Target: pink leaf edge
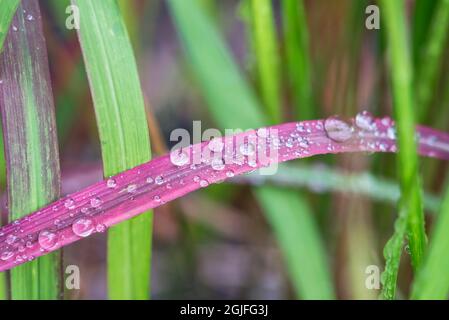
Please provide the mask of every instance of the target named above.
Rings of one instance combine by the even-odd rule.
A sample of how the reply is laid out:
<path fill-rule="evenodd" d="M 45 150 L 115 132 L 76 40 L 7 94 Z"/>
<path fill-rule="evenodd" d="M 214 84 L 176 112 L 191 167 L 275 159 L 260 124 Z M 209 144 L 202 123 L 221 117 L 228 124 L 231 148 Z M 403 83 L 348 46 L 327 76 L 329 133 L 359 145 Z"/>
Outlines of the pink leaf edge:
<path fill-rule="evenodd" d="M 95 233 L 103 232 L 112 226 L 146 211 L 183 196 L 189 193 L 212 184 L 277 163 L 324 154 L 332 154 L 352 152 L 397 152 L 394 122 L 389 117 L 381 118 L 374 118 L 364 111 L 348 122 L 333 117 L 323 120 L 315 120 L 282 124 L 218 138 L 198 144 L 188 146 L 111 177 L 58 200 L 51 204 L 18 220 L 11 222 L 0 229 L 0 271 L 4 271 L 51 252 Z M 417 135 L 420 155 L 449 160 L 449 135 L 424 126 L 417 126 Z M 200 153 L 199 163 L 191 164 Z M 217 153 L 221 157 L 214 157 Z"/>

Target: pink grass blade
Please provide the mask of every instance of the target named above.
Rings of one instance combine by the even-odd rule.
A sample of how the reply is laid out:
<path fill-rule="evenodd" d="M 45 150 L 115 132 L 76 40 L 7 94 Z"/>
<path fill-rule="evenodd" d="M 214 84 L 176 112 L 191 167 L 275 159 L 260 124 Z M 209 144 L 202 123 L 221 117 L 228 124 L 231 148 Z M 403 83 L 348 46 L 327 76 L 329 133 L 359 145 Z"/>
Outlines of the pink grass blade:
<path fill-rule="evenodd" d="M 156 207 L 214 183 L 218 183 L 238 175 L 250 172 L 268 165 L 321 154 L 334 154 L 352 152 L 397 152 L 394 124 L 389 118 L 373 119 L 373 123 L 364 123 L 362 128 L 335 118 L 324 120 L 307 121 L 296 123 L 287 123 L 222 138 L 225 149 L 224 159 L 237 159 L 232 163 L 217 167 L 208 160 L 200 164 L 193 166 L 188 163 L 174 162 L 181 165 L 174 165 L 171 160 L 171 155 L 165 155 L 97 183 L 61 199 L 35 212 L 0 229 L 0 271 L 10 269 L 23 262 L 15 259 L 16 255 L 26 255 L 30 260 L 98 232 L 103 232 L 109 227 Z M 420 155 L 449 160 L 449 135 L 424 127 L 418 127 Z M 248 150 L 248 140 L 252 141 L 256 137 L 255 143 L 250 149 L 265 148 L 265 152 L 271 148 L 277 149 L 278 157 L 259 160 L 252 164 L 245 155 L 241 162 L 242 150 Z M 22 232 L 18 236 L 28 242 L 24 252 L 19 252 L 18 246 L 8 246 L 5 241 L 10 234 L 15 234 L 19 228 Z M 192 158 L 197 153 L 210 151 L 209 142 L 202 143 L 184 148 L 180 152 Z M 239 141 L 245 141 L 246 146 L 234 145 Z"/>
<path fill-rule="evenodd" d="M 10 220 L 15 220 L 24 216 L 59 197 L 60 177 L 53 99 L 51 87 L 45 39 L 43 33 L 38 0 L 24 0 L 18 8 L 4 45 L 4 50 L 0 59 L 0 104 L 2 116 L 7 170 L 9 215 Z M 59 297 L 59 274 L 60 253 L 55 253 L 14 269 L 11 273 L 11 295 L 13 299 L 55 299 Z M 28 260 L 25 249 L 28 238 L 22 236 L 21 227 L 16 227 L 14 231 L 9 233 L 3 247 L 6 252 L 15 247 L 19 254 L 14 257 L 15 261 L 22 263 Z"/>

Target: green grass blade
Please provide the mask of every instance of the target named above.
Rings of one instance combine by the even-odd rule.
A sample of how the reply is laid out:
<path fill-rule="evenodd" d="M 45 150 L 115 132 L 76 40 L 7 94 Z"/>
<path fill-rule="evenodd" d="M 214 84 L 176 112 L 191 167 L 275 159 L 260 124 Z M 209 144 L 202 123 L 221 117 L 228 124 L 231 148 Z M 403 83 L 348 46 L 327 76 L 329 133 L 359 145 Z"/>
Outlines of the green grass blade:
<path fill-rule="evenodd" d="M 417 64 L 417 71 L 415 79 L 416 97 L 416 102 L 415 109 L 418 115 L 418 119 L 421 121 L 425 120 L 432 100 L 436 82 L 439 73 L 442 69 L 443 60 L 442 59 L 449 28 L 449 0 L 440 0 L 437 5 L 434 16 L 431 23 L 427 41 L 426 41 L 418 63 Z"/>
<path fill-rule="evenodd" d="M 389 298 L 394 297 L 400 254 L 402 250 L 403 239 L 406 231 L 409 240 L 412 264 L 416 271 L 421 263 L 426 243 L 422 205 L 422 199 L 418 169 L 418 161 L 415 137 L 415 130 L 412 94 L 412 71 L 410 55 L 407 38 L 404 7 L 402 2 L 383 0 L 380 2 L 386 28 L 390 59 L 393 102 L 397 121 L 397 127 L 399 150 L 397 168 L 399 172 L 402 197 L 400 202 L 399 217 L 395 227 L 395 234 L 385 247 L 386 265 L 384 276 L 384 297 Z"/>
<path fill-rule="evenodd" d="M 98 126 L 100 135 L 105 176 L 109 176 L 149 160 L 151 155 L 148 128 L 146 120 L 144 102 L 135 60 L 128 35 L 116 1 L 112 0 L 93 1 L 87 0 L 78 0 L 73 3 L 79 7 L 81 24 L 78 32 L 93 98 Z M 152 225 L 152 213 L 148 212 L 113 228 L 108 233 L 108 290 L 110 299 L 148 299 L 149 295 Z"/>
<path fill-rule="evenodd" d="M 271 0 L 249 0 L 251 28 L 253 32 L 249 32 L 253 38 L 251 42 L 254 46 L 259 85 L 263 103 L 265 107 L 266 113 L 271 120 L 275 123 L 281 122 L 282 111 L 280 103 L 280 84 L 278 50 L 278 46 L 272 8 Z"/>
<path fill-rule="evenodd" d="M 430 26 L 438 1 L 420 0 L 416 0 L 413 13 L 412 34 L 413 61 L 413 64 L 416 69 L 420 60 L 420 56 L 424 47 L 423 44 L 426 38 L 429 34 L 429 30 Z"/>
<path fill-rule="evenodd" d="M 289 86 L 295 105 L 297 119 L 314 119 L 316 114 L 313 99 L 313 95 L 311 71 L 311 60 L 309 54 L 309 43 L 308 30 L 303 0 L 282 0 L 283 25 L 284 41 L 286 53 L 286 70 L 289 82 Z"/>
<path fill-rule="evenodd" d="M 20 1 L 21 0 L 0 0 L 0 53 L 2 52 L 3 44 L 9 29 L 10 24 L 13 18 Z"/>
<path fill-rule="evenodd" d="M 8 199 L 10 220 L 18 219 L 54 200 L 59 196 L 60 184 L 60 173 L 54 109 L 46 48 L 38 2 L 34 0 L 22 1 L 13 20 L 14 30 L 10 30 L 6 40 L 0 66 L 3 83 L 0 87 L 5 146 L 8 171 Z M 59 298 L 60 268 L 60 253 L 53 253 L 11 270 L 11 295 L 13 299 L 55 299 Z"/>
<path fill-rule="evenodd" d="M 212 23 L 203 12 L 196 1 L 169 0 L 171 11 L 181 37 L 192 68 L 208 103 L 209 109 L 218 125 L 222 128 L 249 128 L 267 124 L 267 118 L 260 112 L 261 108 L 236 65 L 226 46 Z M 326 259 L 326 254 L 310 210 L 305 201 L 298 196 L 297 192 L 289 190 L 278 190 L 271 187 L 255 188 L 255 194 L 274 230 L 283 253 L 286 264 L 297 294 L 306 299 L 319 298 L 331 300 L 334 296 L 331 278 Z M 297 247 L 302 244 L 307 244 L 307 251 Z"/>
<path fill-rule="evenodd" d="M 431 238 L 426 258 L 415 279 L 413 284 L 411 297 L 414 299 L 447 299 L 449 294 L 449 255 L 447 254 L 449 250 L 449 238 L 447 234 L 449 227 L 449 181 L 446 185 L 446 191 L 441 206 L 440 210 Z"/>

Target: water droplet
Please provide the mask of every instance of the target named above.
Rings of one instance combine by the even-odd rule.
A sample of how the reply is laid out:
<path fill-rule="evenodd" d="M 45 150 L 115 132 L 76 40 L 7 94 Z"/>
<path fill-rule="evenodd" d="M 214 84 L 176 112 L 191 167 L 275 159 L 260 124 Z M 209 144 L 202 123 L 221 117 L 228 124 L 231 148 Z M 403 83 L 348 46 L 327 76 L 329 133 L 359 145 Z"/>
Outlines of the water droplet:
<path fill-rule="evenodd" d="M 208 186 L 209 185 L 208 181 L 203 179 L 204 180 L 202 180 L 199 182 L 200 186 L 204 188 Z"/>
<path fill-rule="evenodd" d="M 156 196 L 153 197 L 153 200 L 158 203 L 161 202 L 161 198 L 160 197 L 156 195 Z"/>
<path fill-rule="evenodd" d="M 226 172 L 226 176 L 229 178 L 235 177 L 234 176 L 234 172 L 230 170 Z"/>
<path fill-rule="evenodd" d="M 111 189 L 113 189 L 117 187 L 117 183 L 115 179 L 111 178 L 107 180 L 107 187 Z"/>
<path fill-rule="evenodd" d="M 4 261 L 8 260 L 14 255 L 13 252 L 9 251 L 5 251 L 1 253 L 0 258 L 0 259 Z"/>
<path fill-rule="evenodd" d="M 367 111 L 362 111 L 357 114 L 355 118 L 355 123 L 357 127 L 363 130 L 370 131 L 374 130 L 375 128 L 375 124 L 374 119 L 371 113 Z"/>
<path fill-rule="evenodd" d="M 65 200 L 64 205 L 67 209 L 71 209 L 75 208 L 75 203 L 73 199 L 69 198 Z"/>
<path fill-rule="evenodd" d="M 198 176 L 194 176 L 193 181 L 197 183 L 202 179 Z"/>
<path fill-rule="evenodd" d="M 164 183 L 164 179 L 163 177 L 159 175 L 159 177 L 158 175 L 155 179 L 155 183 L 158 185 L 162 185 Z"/>
<path fill-rule="evenodd" d="M 103 201 L 98 197 L 95 197 L 90 200 L 90 205 L 94 208 L 96 208 L 100 207 Z"/>
<path fill-rule="evenodd" d="M 208 144 L 208 147 L 211 151 L 216 152 L 220 152 L 222 151 L 224 147 L 224 143 L 222 142 L 220 138 L 215 138 L 211 140 L 210 140 Z"/>
<path fill-rule="evenodd" d="M 213 159 L 211 163 L 211 166 L 214 170 L 219 171 L 223 170 L 225 167 L 225 165 L 223 159 L 217 158 L 215 159 Z"/>
<path fill-rule="evenodd" d="M 6 239 L 6 243 L 10 245 L 14 243 L 17 239 L 18 238 L 14 235 L 10 234 L 11 235 L 8 235 Z"/>
<path fill-rule="evenodd" d="M 132 193 L 136 192 L 137 188 L 137 185 L 135 184 L 130 184 L 129 186 L 128 184 L 127 191 L 128 193 Z"/>
<path fill-rule="evenodd" d="M 172 164 L 178 166 L 183 166 L 189 163 L 189 154 L 181 149 L 177 149 L 179 150 L 175 150 L 170 153 L 170 159 Z"/>
<path fill-rule="evenodd" d="M 152 184 L 154 181 L 152 177 L 147 177 L 146 181 L 148 184 Z"/>
<path fill-rule="evenodd" d="M 30 14 L 29 13 L 26 17 L 27 20 L 29 21 L 33 21 L 34 19 L 34 17 Z"/>
<path fill-rule="evenodd" d="M 85 218 L 81 218 L 77 220 L 72 224 L 72 229 L 73 231 L 77 236 L 84 237 L 91 235 L 94 230 L 94 225 L 91 219 Z"/>
<path fill-rule="evenodd" d="M 257 131 L 257 135 L 262 138 L 266 138 L 268 135 L 269 130 L 265 128 L 259 128 Z"/>
<path fill-rule="evenodd" d="M 241 154 L 246 156 L 250 156 L 254 154 L 255 152 L 255 147 L 253 143 L 247 142 L 249 143 L 244 143 L 240 145 L 239 149 Z"/>
<path fill-rule="evenodd" d="M 389 127 L 387 130 L 387 136 L 388 138 L 393 140 L 396 139 L 396 131 L 395 127 Z"/>
<path fill-rule="evenodd" d="M 18 31 L 18 28 L 15 26 L 11 27 L 13 28 L 13 31 Z"/>
<path fill-rule="evenodd" d="M 48 250 L 49 250 L 56 246 L 58 242 L 57 239 L 57 235 L 54 233 L 47 230 L 46 230 L 39 232 L 38 240 L 39 244 L 43 249 Z"/>
<path fill-rule="evenodd" d="M 324 124 L 324 128 L 328 137 L 332 140 L 338 142 L 344 142 L 350 139 L 352 136 L 353 129 L 349 124 L 342 120 L 337 117 L 330 117 L 325 120 Z"/>

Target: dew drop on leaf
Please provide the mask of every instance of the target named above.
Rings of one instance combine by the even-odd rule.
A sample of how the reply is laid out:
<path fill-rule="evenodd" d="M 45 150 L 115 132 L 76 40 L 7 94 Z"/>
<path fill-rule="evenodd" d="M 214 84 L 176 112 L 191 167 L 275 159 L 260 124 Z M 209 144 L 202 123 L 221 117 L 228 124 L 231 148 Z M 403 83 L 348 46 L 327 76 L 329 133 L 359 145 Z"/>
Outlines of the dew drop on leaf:
<path fill-rule="evenodd" d="M 71 209 L 75 208 L 75 203 L 73 199 L 69 198 L 65 200 L 64 205 L 67 209 Z"/>
<path fill-rule="evenodd" d="M 370 131 L 374 130 L 375 129 L 375 125 L 374 118 L 370 112 L 366 111 L 361 111 L 356 115 L 355 119 L 355 123 L 357 127 L 363 130 Z"/>
<path fill-rule="evenodd" d="M 13 252 L 9 251 L 5 251 L 0 255 L 0 259 L 4 261 L 8 260 L 14 255 Z"/>
<path fill-rule="evenodd" d="M 111 178 L 107 180 L 107 187 L 111 189 L 113 189 L 117 187 L 117 184 L 115 179 Z"/>
<path fill-rule="evenodd" d="M 215 159 L 213 159 L 211 163 L 211 166 L 214 170 L 219 171 L 223 170 L 225 167 L 225 165 L 223 159 L 217 158 Z"/>
<path fill-rule="evenodd" d="M 189 157 L 188 153 L 182 150 L 182 149 L 178 149 L 173 151 L 170 153 L 170 159 L 172 164 L 178 166 L 183 166 L 189 163 Z"/>
<path fill-rule="evenodd" d="M 56 246 L 58 241 L 57 240 L 57 235 L 54 233 L 47 230 L 44 230 L 39 233 L 38 238 L 39 245 L 40 245 L 42 249 L 49 250 Z"/>
<path fill-rule="evenodd" d="M 94 230 L 94 225 L 91 219 L 85 218 L 81 218 L 77 220 L 72 224 L 72 230 L 77 236 L 84 237 L 91 235 Z"/>
<path fill-rule="evenodd" d="M 325 120 L 324 124 L 324 128 L 327 135 L 331 140 L 338 142 L 344 142 L 348 140 L 352 137 L 353 129 L 349 124 L 342 120 L 337 117 L 330 117 Z"/>
<path fill-rule="evenodd" d="M 102 202 L 101 198 L 95 197 L 90 200 L 90 204 L 93 208 L 97 208 L 101 206 Z"/>

